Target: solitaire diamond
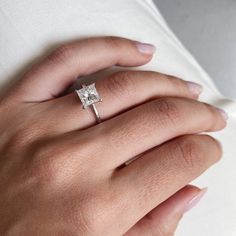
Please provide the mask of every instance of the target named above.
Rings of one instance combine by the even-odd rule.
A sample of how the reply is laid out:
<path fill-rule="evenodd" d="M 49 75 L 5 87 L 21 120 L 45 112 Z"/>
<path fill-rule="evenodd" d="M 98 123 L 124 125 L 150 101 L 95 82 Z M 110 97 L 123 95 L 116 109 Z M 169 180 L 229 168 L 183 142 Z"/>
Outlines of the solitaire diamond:
<path fill-rule="evenodd" d="M 79 90 L 76 90 L 77 93 L 83 105 L 83 107 L 84 109 L 91 105 L 92 105 L 98 102 L 102 101 L 96 89 L 95 84 L 95 83 L 92 84 L 87 86 L 83 85 L 83 88 Z"/>

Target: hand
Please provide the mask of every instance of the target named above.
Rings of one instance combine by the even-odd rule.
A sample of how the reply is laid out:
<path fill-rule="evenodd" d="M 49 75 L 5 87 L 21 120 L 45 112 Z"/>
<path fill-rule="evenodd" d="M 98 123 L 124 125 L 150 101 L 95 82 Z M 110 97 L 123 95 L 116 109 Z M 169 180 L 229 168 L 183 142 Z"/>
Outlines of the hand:
<path fill-rule="evenodd" d="M 152 57 L 153 47 L 122 38 L 107 37 L 89 39 L 60 46 L 42 61 L 33 67 L 1 97 L 0 108 L 0 223 L 0 235 L 133 235 L 153 235 L 162 236 L 173 235 L 179 220 L 184 212 L 192 207 L 193 203 L 205 192 L 193 186 L 184 187 L 220 159 L 221 148 L 218 142 L 208 135 L 193 135 L 200 132 L 221 130 L 225 127 L 226 122 L 220 111 L 214 107 L 197 101 L 200 90 L 198 86 L 173 77 L 154 72 L 141 71 L 119 72 L 97 82 L 96 87 L 103 100 L 97 107 L 104 122 L 97 126 L 91 109 L 84 110 L 75 92 L 61 97 L 60 94 L 79 76 L 90 74 L 96 71 L 113 65 L 128 66 L 137 66 L 147 63 Z M 140 156 L 128 165 L 123 165 L 135 156 Z"/>

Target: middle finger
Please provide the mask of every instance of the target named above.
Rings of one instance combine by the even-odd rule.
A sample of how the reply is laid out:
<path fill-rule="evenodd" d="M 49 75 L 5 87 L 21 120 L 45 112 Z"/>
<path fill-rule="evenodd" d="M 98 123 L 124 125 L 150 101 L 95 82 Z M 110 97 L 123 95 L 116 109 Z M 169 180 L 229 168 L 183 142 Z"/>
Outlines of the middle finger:
<path fill-rule="evenodd" d="M 103 121 L 106 120 L 124 111 L 154 98 L 167 96 L 184 97 L 196 99 L 202 90 L 201 86 L 193 83 L 155 72 L 147 71 L 123 71 L 114 74 L 104 79 L 97 81 L 96 86 L 98 92 L 103 100 L 103 102 L 95 104 Z M 53 128 L 58 132 L 66 132 L 77 129 L 83 129 L 92 125 L 96 124 L 96 120 L 91 108 L 83 109 L 78 96 L 75 92 L 66 96 L 55 99 L 48 102 L 47 103 L 50 109 L 50 112 L 53 117 L 55 126 Z"/>

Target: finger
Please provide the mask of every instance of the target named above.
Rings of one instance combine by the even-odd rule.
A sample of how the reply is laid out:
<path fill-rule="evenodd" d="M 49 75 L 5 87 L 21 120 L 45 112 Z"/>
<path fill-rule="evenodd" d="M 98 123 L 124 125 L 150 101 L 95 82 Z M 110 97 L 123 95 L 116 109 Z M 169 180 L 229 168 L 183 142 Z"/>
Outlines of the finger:
<path fill-rule="evenodd" d="M 86 137 L 98 137 L 99 141 L 98 142 L 105 147 L 109 146 L 109 148 L 101 148 L 101 153 L 96 153 L 99 161 L 102 159 L 104 163 L 104 168 L 116 168 L 131 158 L 167 141 L 180 135 L 199 133 L 209 131 L 216 131 L 225 127 L 226 123 L 220 111 L 214 107 L 197 101 L 183 98 L 161 98 L 139 106 L 99 125 L 92 127 L 85 132 Z"/>
<path fill-rule="evenodd" d="M 200 189 L 194 186 L 188 186 L 185 187 L 161 204 L 155 208 L 150 212 L 143 218 L 124 235 L 127 236 L 140 236 L 144 235 L 149 236 L 147 235 L 164 236 L 173 236 L 180 221 L 184 213 L 189 210 L 193 208 L 202 198 L 206 194 L 206 189 Z"/>
<path fill-rule="evenodd" d="M 104 102 L 100 103 L 97 103 L 96 106 L 102 119 L 105 120 L 137 105 L 158 97 L 169 96 L 184 97 L 196 99 L 202 90 L 200 85 L 199 85 L 169 76 L 155 72 L 145 71 L 123 71 L 114 74 L 104 79 L 100 80 L 96 83 L 96 88 Z M 66 96 L 55 99 L 48 102 L 54 121 L 55 127 L 51 127 L 59 132 L 65 132 L 90 126 L 97 122 L 91 109 L 82 109 L 82 105 L 76 93 L 73 93 Z"/>
<path fill-rule="evenodd" d="M 113 183 L 116 189 L 119 189 L 121 194 L 120 199 L 122 205 L 122 198 L 125 210 L 124 216 L 125 220 L 124 225 L 127 221 L 131 225 L 144 217 L 149 212 L 157 206 L 204 172 L 208 168 L 220 159 L 222 152 L 221 148 L 218 142 L 211 137 L 206 135 L 190 135 L 181 137 L 166 143 L 159 147 L 152 150 L 122 169 L 118 170 L 116 174 L 113 177 Z"/>
<path fill-rule="evenodd" d="M 125 66 L 137 66 L 145 64 L 151 59 L 154 51 L 154 46 L 146 44 L 142 44 L 131 40 L 115 37 L 103 37 L 99 38 L 93 38 L 77 41 L 62 45 L 55 50 L 42 61 L 38 64 L 34 65 L 31 69 L 17 85 L 14 91 L 14 96 L 24 101 L 33 102 L 43 101 L 57 97 L 62 92 L 72 84 L 77 77 L 93 73 L 94 72 L 114 65 Z"/>

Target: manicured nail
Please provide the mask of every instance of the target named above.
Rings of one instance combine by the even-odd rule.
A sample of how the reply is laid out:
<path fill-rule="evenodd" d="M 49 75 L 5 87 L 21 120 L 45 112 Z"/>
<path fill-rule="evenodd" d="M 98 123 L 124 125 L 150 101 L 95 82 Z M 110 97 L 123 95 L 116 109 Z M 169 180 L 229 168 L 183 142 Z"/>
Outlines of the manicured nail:
<path fill-rule="evenodd" d="M 196 206 L 204 196 L 206 193 L 208 189 L 209 188 L 203 188 L 194 198 L 189 201 L 184 210 L 184 213 L 190 210 Z"/>
<path fill-rule="evenodd" d="M 224 120 L 226 121 L 230 118 L 229 117 L 228 115 L 227 112 L 220 108 L 217 108 L 217 109 L 221 115 Z"/>
<path fill-rule="evenodd" d="M 139 51 L 140 52 L 144 54 L 153 54 L 155 52 L 156 48 L 154 45 L 145 43 L 137 42 L 136 44 Z"/>
<path fill-rule="evenodd" d="M 199 84 L 189 81 L 187 81 L 187 84 L 190 92 L 195 95 L 200 95 L 202 93 L 203 89 L 203 87 Z"/>

